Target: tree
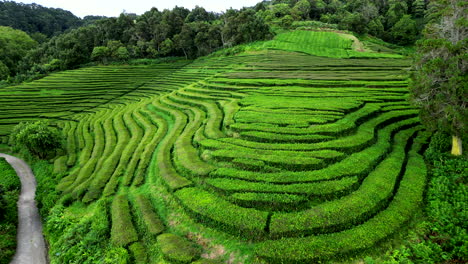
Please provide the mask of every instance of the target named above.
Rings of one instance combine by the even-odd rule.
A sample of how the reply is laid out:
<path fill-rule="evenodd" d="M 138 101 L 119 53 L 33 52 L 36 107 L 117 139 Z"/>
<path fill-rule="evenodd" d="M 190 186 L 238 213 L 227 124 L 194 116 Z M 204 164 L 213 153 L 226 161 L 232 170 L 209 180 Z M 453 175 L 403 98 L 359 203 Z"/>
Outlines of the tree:
<path fill-rule="evenodd" d="M 6 78 L 8 77 L 10 72 L 7 66 L 1 61 L 0 62 L 0 80 L 8 79 Z"/>
<path fill-rule="evenodd" d="M 390 29 L 390 34 L 392 38 L 393 43 L 399 44 L 402 45 L 407 45 L 412 43 L 416 40 L 418 32 L 416 23 L 413 19 L 412 20 L 410 15 L 405 15 Z"/>
<path fill-rule="evenodd" d="M 421 120 L 429 129 L 449 132 L 452 136 L 452 155 L 462 155 L 462 136 L 467 135 L 468 114 L 467 109 L 468 87 L 467 63 L 468 45 L 468 34 L 466 13 L 468 4 L 462 0 L 446 0 L 445 8 L 438 15 L 438 21 L 427 25 L 424 34 L 424 38 L 417 43 L 418 50 L 415 61 L 411 88 L 412 102 L 421 108 Z"/>
<path fill-rule="evenodd" d="M 37 4 L 28 4 L 18 3 L 11 1 L 0 1 L 0 25 L 7 26 L 30 33 L 34 33 L 38 32 L 50 37 L 55 34 L 63 32 L 70 28 L 76 27 L 82 25 L 81 19 L 75 16 L 70 12 L 61 9 L 51 8 L 47 8 Z"/>
<path fill-rule="evenodd" d="M 129 51 L 128 51 L 126 47 L 119 47 L 116 52 L 116 58 L 121 61 L 127 61 L 130 57 Z"/>
<path fill-rule="evenodd" d="M 91 57 L 93 61 L 97 61 L 102 63 L 106 63 L 109 56 L 110 55 L 109 48 L 104 46 L 103 46 L 94 47 L 94 48 L 92 52 Z"/>
<path fill-rule="evenodd" d="M 37 42 L 36 42 L 28 35 L 24 31 L 16 30 L 10 27 L 6 27 L 0 26 L 0 60 L 4 66 L 8 67 L 8 71 L 11 76 L 16 75 L 18 62 L 25 56 L 28 51 L 37 46 Z M 3 71 L 3 77 L 7 77 L 5 75 L 6 69 L 0 70 Z"/>
<path fill-rule="evenodd" d="M 291 13 L 295 19 L 298 19 L 305 20 L 309 19 L 309 14 L 311 10 L 311 5 L 309 1 L 307 0 L 301 0 L 296 3 L 291 11 Z"/>
<path fill-rule="evenodd" d="M 33 123 L 21 123 L 14 128 L 10 136 L 10 142 L 17 147 L 24 147 L 32 154 L 42 159 L 46 158 L 51 154 L 55 154 L 56 150 L 60 149 L 62 145 L 61 143 L 62 139 L 59 132 L 56 128 L 51 127 L 47 121 L 38 121 Z"/>
<path fill-rule="evenodd" d="M 125 46 L 119 41 L 111 40 L 107 42 L 107 46 L 110 57 L 111 57 L 114 59 L 118 59 L 118 51 L 121 47 Z"/>
<path fill-rule="evenodd" d="M 403 16 L 407 14 L 408 8 L 408 7 L 405 1 L 397 0 L 390 0 L 389 3 L 389 9 L 385 15 L 386 19 L 386 28 L 388 29 L 394 26 Z"/>
<path fill-rule="evenodd" d="M 162 55 L 166 55 L 172 52 L 173 48 L 174 48 L 174 44 L 172 40 L 168 38 L 166 40 L 161 43 L 161 53 Z"/>
<path fill-rule="evenodd" d="M 272 12 L 275 18 L 281 18 L 285 16 L 290 14 L 290 8 L 288 4 L 277 4 L 270 7 L 272 8 Z"/>
<path fill-rule="evenodd" d="M 412 8 L 414 15 L 416 18 L 420 18 L 424 17 L 425 9 L 426 9 L 426 5 L 425 0 L 414 0 L 413 3 Z"/>
<path fill-rule="evenodd" d="M 188 23 L 194 22 L 209 21 L 214 19 L 214 16 L 206 11 L 203 7 L 196 6 L 188 15 L 186 18 L 185 22 Z"/>

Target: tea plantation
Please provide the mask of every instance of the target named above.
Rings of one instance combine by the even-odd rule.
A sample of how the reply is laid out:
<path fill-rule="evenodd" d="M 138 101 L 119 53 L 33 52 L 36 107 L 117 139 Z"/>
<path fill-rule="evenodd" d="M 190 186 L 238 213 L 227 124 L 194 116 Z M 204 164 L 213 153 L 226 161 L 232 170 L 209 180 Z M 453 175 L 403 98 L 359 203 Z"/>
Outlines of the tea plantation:
<path fill-rule="evenodd" d="M 275 40 L 254 44 L 244 52 L 233 56 L 214 55 L 189 62 L 140 66 L 99 66 L 63 72 L 0 92 L 0 135 L 6 136 L 14 125 L 21 121 L 48 118 L 61 128 L 66 141 L 66 152 L 54 161 L 54 170 L 58 175 L 63 217 L 78 213 L 70 222 L 101 224 L 110 226 L 100 236 L 127 253 L 131 262 L 140 263 L 224 263 L 308 263 L 349 258 L 390 239 L 410 221 L 422 202 L 426 179 L 426 167 L 420 153 L 430 135 L 420 125 L 417 111 L 407 103 L 409 61 L 399 55 L 360 51 L 353 48 L 353 40 L 341 34 L 330 32 L 295 31 L 277 36 Z M 53 242 L 50 251 L 52 264 L 66 261 L 60 244 Z"/>

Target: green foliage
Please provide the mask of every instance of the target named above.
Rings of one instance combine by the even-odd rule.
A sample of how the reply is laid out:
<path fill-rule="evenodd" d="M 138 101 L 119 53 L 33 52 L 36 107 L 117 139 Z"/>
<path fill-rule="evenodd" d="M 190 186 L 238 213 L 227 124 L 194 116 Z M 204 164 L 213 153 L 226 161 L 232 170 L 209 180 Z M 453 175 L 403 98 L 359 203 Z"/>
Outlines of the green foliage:
<path fill-rule="evenodd" d="M 110 54 L 110 52 L 108 48 L 103 46 L 97 46 L 99 47 L 94 47 L 93 51 L 91 55 L 92 60 L 102 62 L 100 63 L 105 63 Z"/>
<path fill-rule="evenodd" d="M 0 62 L 0 80 L 5 80 L 9 76 L 10 72 L 9 68 L 1 61 Z"/>
<path fill-rule="evenodd" d="M 163 234 L 158 236 L 157 240 L 165 258 L 170 261 L 176 263 L 189 263 L 199 258 L 200 256 L 200 249 L 195 246 L 194 244 L 179 236 L 172 234 Z"/>
<path fill-rule="evenodd" d="M 311 5 L 309 1 L 305 0 L 301 0 L 296 3 L 291 11 L 291 13 L 296 20 L 306 20 L 309 18 L 309 14 L 311 9 Z"/>
<path fill-rule="evenodd" d="M 467 6 L 463 1 L 452 0 L 447 2 L 440 20 L 427 26 L 422 40 L 418 42 L 418 48 L 413 69 L 411 90 L 412 102 L 420 108 L 422 122 L 430 129 L 444 131 L 456 136 L 467 135 L 468 112 L 466 105 L 466 85 L 468 81 L 467 68 L 464 64 L 467 52 L 466 16 Z"/>
<path fill-rule="evenodd" d="M 147 229 L 150 234 L 154 235 L 158 235 L 164 231 L 165 227 L 162 221 L 158 215 L 155 212 L 150 200 L 144 196 L 142 195 L 138 195 L 136 199 L 136 201 L 141 212 Z"/>
<path fill-rule="evenodd" d="M 115 197 L 112 203 L 112 209 L 111 211 L 112 219 L 111 240 L 114 245 L 119 246 L 125 246 L 129 244 L 138 240 L 138 236 L 134 227 L 132 223 L 128 201 L 126 197 L 122 195 Z"/>
<path fill-rule="evenodd" d="M 32 169 L 34 173 L 36 180 L 37 184 L 36 195 L 36 199 L 38 202 L 38 208 L 41 216 L 46 217 L 51 209 L 51 208 L 55 206 L 60 197 L 60 194 L 55 188 L 58 182 L 60 175 L 54 172 L 54 166 L 46 161 L 37 161 L 32 164 Z"/>
<path fill-rule="evenodd" d="M 18 63 L 26 54 L 30 50 L 37 46 L 37 42 L 32 39 L 25 32 L 8 27 L 0 26 L 0 62 L 1 60 L 0 69 L 0 80 L 5 79 L 9 76 L 14 76 L 18 71 Z"/>
<path fill-rule="evenodd" d="M 0 263 L 5 264 L 9 263 L 15 253 L 16 245 L 16 240 L 18 217 L 17 205 L 21 184 L 18 176 L 15 171 L 7 161 L 2 157 L 0 157 Z"/>
<path fill-rule="evenodd" d="M 432 176 L 428 184 L 427 197 L 427 203 L 425 207 L 425 213 L 426 217 L 424 221 L 418 224 L 416 228 L 410 232 L 407 240 L 399 247 L 386 253 L 381 262 L 386 264 L 397 263 L 432 263 L 455 262 L 462 262 L 468 260 L 467 249 L 467 240 L 468 236 L 466 223 L 467 221 L 466 211 L 464 207 L 468 201 L 466 182 L 468 163 L 466 157 L 455 157 L 445 154 L 446 150 L 446 143 L 440 143 L 441 139 L 438 135 L 431 139 L 430 147 L 426 151 L 426 157 L 429 157 L 430 168 L 429 173 Z"/>
<path fill-rule="evenodd" d="M 105 200 L 100 200 L 91 208 L 86 209 L 82 207 L 77 209 L 80 214 L 84 214 L 83 209 L 89 213 L 82 217 L 78 217 L 72 214 L 67 213 L 67 209 L 61 205 L 57 205 L 50 211 L 45 225 L 46 235 L 50 244 L 50 250 L 49 254 L 52 263 L 127 263 L 129 256 L 127 250 L 123 248 L 109 246 L 109 240 L 110 224 L 108 218 L 108 202 Z M 80 205 L 73 205 L 78 207 Z"/>
<path fill-rule="evenodd" d="M 19 191 L 21 186 L 21 183 L 19 178 L 16 174 L 15 170 L 9 164 L 4 157 L 0 157 L 0 183 L 3 187 L 5 192 L 6 191 Z"/>
<path fill-rule="evenodd" d="M 148 263 L 148 257 L 146 253 L 146 250 L 142 243 L 138 242 L 134 243 L 129 246 L 129 250 L 131 251 L 134 258 L 136 264 L 144 264 Z"/>
<path fill-rule="evenodd" d="M 416 23 L 411 17 L 410 15 L 404 15 L 391 29 L 390 33 L 393 39 L 394 43 L 396 43 L 400 45 L 407 45 L 413 43 L 414 43 L 418 34 L 418 31 Z"/>
<path fill-rule="evenodd" d="M 230 233 L 237 234 L 243 234 L 253 239 L 258 238 L 264 231 L 268 213 L 248 208 L 243 208 L 230 203 L 213 194 L 198 188 L 185 188 L 175 193 L 176 196 L 186 208 L 192 212 L 198 218 L 204 222 L 218 227 Z"/>
<path fill-rule="evenodd" d="M 21 123 L 15 127 L 10 137 L 10 141 L 18 148 L 24 147 L 32 154 L 42 159 L 44 159 L 51 155 L 55 155 L 57 150 L 62 147 L 61 137 L 57 129 L 53 127 L 51 127 L 47 121 L 38 121 L 33 123 Z"/>
<path fill-rule="evenodd" d="M 425 183 L 425 165 L 423 159 L 417 152 L 421 147 L 420 143 L 413 145 L 413 149 L 410 153 L 406 171 L 401 180 L 399 189 L 386 209 L 378 213 L 374 217 L 360 225 L 351 228 L 341 232 L 298 238 L 284 238 L 277 240 L 268 241 L 257 244 L 257 254 L 273 262 L 282 262 L 286 261 L 293 262 L 309 262 L 313 260 L 326 259 L 333 256 L 347 254 L 361 250 L 372 246 L 386 237 L 395 232 L 407 221 L 413 216 L 414 212 L 422 202 Z M 359 244 L 355 242 L 359 240 Z"/>
<path fill-rule="evenodd" d="M 70 12 L 57 8 L 48 8 L 34 3 L 30 4 L 19 3 L 12 1 L 2 1 L 0 4 L 0 10 L 3 10 L 0 14 L 0 25 L 5 26 L 9 26 L 13 28 L 28 32 L 33 36 L 38 33 L 48 37 L 58 34 L 67 30 L 67 29 L 81 25 L 80 18 L 77 17 Z"/>

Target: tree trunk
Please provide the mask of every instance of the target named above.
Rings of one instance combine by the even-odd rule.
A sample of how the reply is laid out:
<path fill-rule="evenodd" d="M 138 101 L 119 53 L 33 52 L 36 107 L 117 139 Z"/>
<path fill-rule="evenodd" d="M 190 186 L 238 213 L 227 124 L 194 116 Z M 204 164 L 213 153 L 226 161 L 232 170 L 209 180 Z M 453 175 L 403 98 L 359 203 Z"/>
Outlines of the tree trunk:
<path fill-rule="evenodd" d="M 453 135 L 452 138 L 452 149 L 451 154 L 457 156 L 463 155 L 462 154 L 462 139 L 459 137 L 455 135 Z"/>

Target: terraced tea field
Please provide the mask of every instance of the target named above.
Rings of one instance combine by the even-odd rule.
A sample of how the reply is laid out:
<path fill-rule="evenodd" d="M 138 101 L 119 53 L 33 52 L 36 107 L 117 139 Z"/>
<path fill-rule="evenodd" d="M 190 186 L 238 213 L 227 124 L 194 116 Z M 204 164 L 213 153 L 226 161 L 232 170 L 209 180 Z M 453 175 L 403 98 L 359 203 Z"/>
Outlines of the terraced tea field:
<path fill-rule="evenodd" d="M 265 50 L 228 57 L 206 57 L 185 65 L 142 67 L 97 67 L 62 73 L 22 86 L 11 88 L 24 98 L 27 93 L 43 95 L 32 97 L 29 109 L 24 107 L 26 99 L 2 97 L 1 114 L 12 119 L 0 127 L 4 136 L 14 121 L 47 116 L 54 119 L 66 138 L 66 154 L 55 161 L 55 171 L 66 173 L 57 187 L 66 199 L 109 208 L 112 228 L 110 236 L 112 243 L 127 248 L 136 263 L 184 262 L 213 260 L 252 263 L 305 263 L 348 256 L 373 247 L 398 232 L 412 217 L 422 201 L 426 178 L 425 164 L 420 154 L 428 136 L 419 123 L 416 110 L 407 103 L 407 61 L 403 59 L 350 59 L 328 58 L 274 50 Z M 47 98 L 59 104 L 47 104 Z M 47 96 L 57 90 L 62 92 Z"/>

